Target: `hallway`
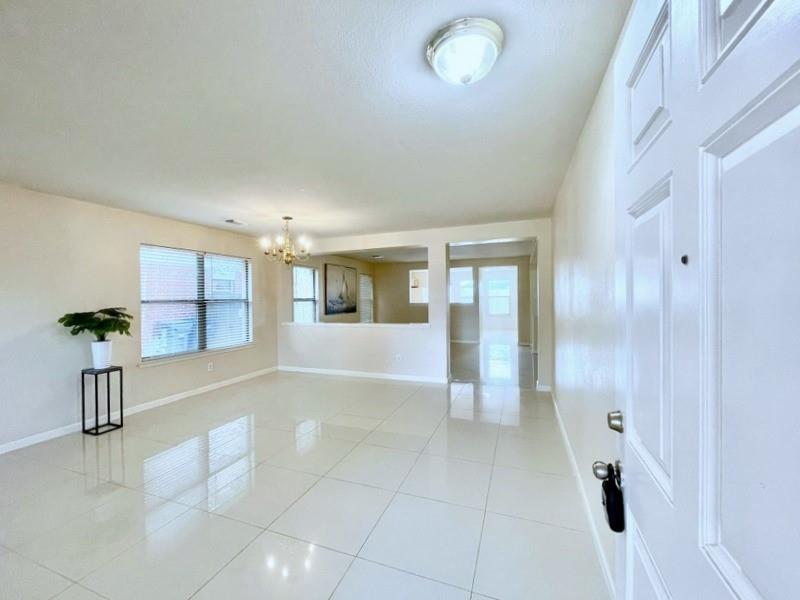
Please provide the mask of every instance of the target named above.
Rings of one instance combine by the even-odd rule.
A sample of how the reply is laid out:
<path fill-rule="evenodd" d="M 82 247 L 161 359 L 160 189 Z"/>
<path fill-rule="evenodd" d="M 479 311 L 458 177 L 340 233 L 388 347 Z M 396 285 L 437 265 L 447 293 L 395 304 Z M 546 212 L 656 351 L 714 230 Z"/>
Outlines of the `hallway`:
<path fill-rule="evenodd" d="M 543 598 L 585 600 L 608 597 L 577 488 L 549 396 L 512 385 L 453 384 L 449 386 L 280 373 L 269 375 L 127 417 L 124 430 L 95 439 L 77 433 L 0 456 L 0 586 L 5 598 L 113 599 L 169 598 L 438 599 L 516 599 Z"/>

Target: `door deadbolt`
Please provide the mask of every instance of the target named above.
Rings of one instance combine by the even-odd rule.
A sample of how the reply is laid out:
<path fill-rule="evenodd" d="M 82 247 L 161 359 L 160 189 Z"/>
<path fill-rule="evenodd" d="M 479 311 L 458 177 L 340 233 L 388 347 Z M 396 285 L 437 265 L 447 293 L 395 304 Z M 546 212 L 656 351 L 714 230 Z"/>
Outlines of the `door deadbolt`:
<path fill-rule="evenodd" d="M 607 423 L 609 428 L 619 433 L 624 433 L 624 420 L 622 411 L 612 411 L 607 414 Z"/>
<path fill-rule="evenodd" d="M 600 480 L 604 480 L 608 478 L 609 472 L 608 467 L 608 463 L 601 461 L 595 461 L 592 466 L 593 473 L 596 478 Z"/>

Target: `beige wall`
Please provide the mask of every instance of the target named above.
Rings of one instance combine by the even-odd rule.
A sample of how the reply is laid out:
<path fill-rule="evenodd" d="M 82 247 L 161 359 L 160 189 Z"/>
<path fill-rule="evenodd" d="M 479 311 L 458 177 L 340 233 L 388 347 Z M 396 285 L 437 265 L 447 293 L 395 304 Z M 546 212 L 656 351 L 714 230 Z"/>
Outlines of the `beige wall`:
<path fill-rule="evenodd" d="M 125 368 L 125 398 L 126 408 L 277 365 L 275 266 L 267 263 L 254 239 L 242 235 L 35 192 L 0 184 L 0 310 L 4 320 L 0 333 L 0 379 L 4 391 L 0 397 L 0 446 L 42 432 L 75 424 L 80 418 L 80 370 L 91 365 L 90 334 L 73 337 L 56 320 L 66 312 L 89 310 L 106 306 L 125 306 L 134 314 L 133 337 L 114 337 L 113 362 Z M 139 243 L 145 243 L 200 250 L 252 258 L 254 343 L 243 349 L 144 367 L 140 366 Z M 207 370 L 208 361 L 215 363 L 213 373 Z"/>
<path fill-rule="evenodd" d="M 362 274 L 373 275 L 373 264 L 338 255 L 315 255 L 300 265 L 318 269 L 319 283 L 319 293 L 318 318 L 320 322 L 339 323 L 360 323 L 361 302 L 357 302 L 356 312 L 331 315 L 325 315 L 325 264 L 332 264 L 355 268 L 357 272 L 356 279 L 356 285 L 358 285 L 358 276 Z M 287 267 L 282 268 L 283 277 L 288 277 L 287 288 L 291 298 L 292 290 L 292 269 Z M 293 317 L 290 306 L 289 314 L 285 316 L 287 321 L 292 321 Z"/>
<path fill-rule="evenodd" d="M 475 279 L 475 298 L 473 304 L 450 304 L 450 339 L 456 341 L 476 342 L 480 341 L 479 313 L 480 305 L 478 292 L 479 268 L 493 266 L 516 266 L 518 275 L 518 340 L 520 344 L 531 344 L 531 317 L 530 256 L 518 257 L 463 260 L 450 260 L 450 267 L 473 267 L 473 275 Z"/>
<path fill-rule="evenodd" d="M 592 462 L 599 459 L 610 460 L 618 455 L 617 435 L 606 427 L 606 413 L 619 407 L 615 396 L 615 306 L 614 293 L 615 259 L 613 121 L 613 76 L 609 70 L 594 103 L 554 206 L 553 217 L 554 318 L 555 330 L 555 395 L 565 428 L 579 468 L 582 484 L 587 494 L 595 527 L 600 537 L 602 551 L 610 573 L 614 573 L 615 539 L 605 523 L 599 496 L 599 484 L 590 471 Z"/>
<path fill-rule="evenodd" d="M 325 315 L 324 264 L 335 264 L 355 268 L 358 277 L 361 273 L 373 276 L 374 310 L 374 323 L 426 323 L 428 318 L 428 305 L 413 305 L 409 303 L 408 284 L 408 270 L 413 269 L 427 269 L 427 263 L 371 263 L 336 254 L 326 254 L 312 257 L 301 265 L 316 268 L 319 273 L 320 297 L 318 318 L 320 323 L 359 323 L 361 310 L 360 301 L 354 314 Z M 284 286 L 290 300 L 292 293 L 291 269 L 284 267 L 280 276 L 284 281 Z M 289 322 L 293 320 L 291 304 L 283 305 L 281 317 L 283 322 Z"/>
<path fill-rule="evenodd" d="M 376 316 L 375 323 L 428 323 L 428 304 L 410 304 L 409 299 L 409 271 L 413 269 L 427 269 L 427 262 L 417 263 L 375 263 L 374 268 L 374 293 Z"/>

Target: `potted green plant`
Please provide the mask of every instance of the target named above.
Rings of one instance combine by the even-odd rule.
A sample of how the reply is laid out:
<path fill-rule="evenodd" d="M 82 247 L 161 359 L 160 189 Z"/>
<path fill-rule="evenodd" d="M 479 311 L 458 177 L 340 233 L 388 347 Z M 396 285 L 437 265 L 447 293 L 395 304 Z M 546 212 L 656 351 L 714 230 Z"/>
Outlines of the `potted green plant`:
<path fill-rule="evenodd" d="M 58 319 L 59 323 L 69 328 L 72 335 L 77 335 L 85 331 L 92 333 L 97 338 L 92 343 L 92 350 L 93 368 L 100 369 L 108 367 L 111 363 L 112 342 L 106 338 L 110 333 L 117 333 L 130 336 L 130 327 L 133 316 L 127 313 L 127 309 L 123 307 L 111 307 L 89 312 L 68 313 Z"/>

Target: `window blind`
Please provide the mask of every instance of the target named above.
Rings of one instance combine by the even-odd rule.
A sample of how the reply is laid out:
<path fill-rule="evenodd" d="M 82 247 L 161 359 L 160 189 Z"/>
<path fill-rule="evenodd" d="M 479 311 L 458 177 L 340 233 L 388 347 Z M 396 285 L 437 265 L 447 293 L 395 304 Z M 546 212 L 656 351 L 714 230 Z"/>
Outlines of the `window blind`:
<path fill-rule="evenodd" d="M 360 315 L 360 322 L 367 323 L 372 323 L 374 319 L 373 308 L 373 281 L 371 275 L 360 274 L 359 279 L 359 293 Z"/>
<path fill-rule="evenodd" d="M 252 298 L 251 267 L 249 259 L 212 254 L 199 251 L 176 249 L 141 244 L 140 255 L 142 359 L 145 360 L 245 345 L 252 341 Z"/>

